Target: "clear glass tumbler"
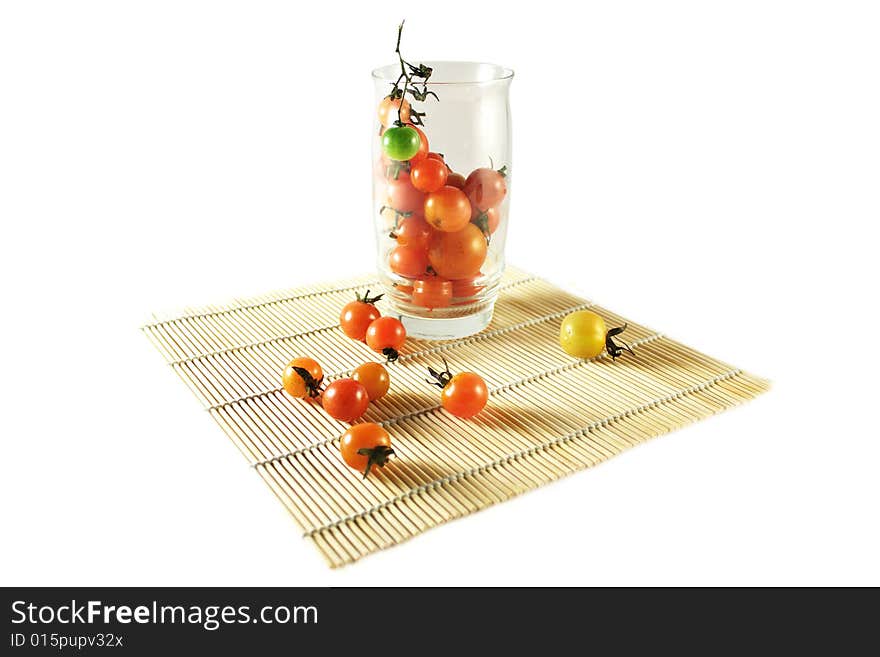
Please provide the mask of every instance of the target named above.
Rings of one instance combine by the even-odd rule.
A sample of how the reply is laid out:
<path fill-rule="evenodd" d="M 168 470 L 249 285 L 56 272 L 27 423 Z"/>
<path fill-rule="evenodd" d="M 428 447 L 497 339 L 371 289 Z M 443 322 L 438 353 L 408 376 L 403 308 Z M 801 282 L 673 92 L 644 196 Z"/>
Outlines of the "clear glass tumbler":
<path fill-rule="evenodd" d="M 505 264 L 504 257 L 511 193 L 511 128 L 509 88 L 514 72 L 498 65 L 465 62 L 423 62 L 432 69 L 428 82 L 418 84 L 416 97 L 408 93 L 401 109 L 399 99 L 389 96 L 402 76 L 399 63 L 373 70 L 378 117 L 373 138 L 373 200 L 379 276 L 390 313 L 400 317 L 410 336 L 429 339 L 453 339 L 476 333 L 489 325 Z M 417 129 L 419 151 L 408 160 L 391 159 L 382 139 L 397 122 Z"/>

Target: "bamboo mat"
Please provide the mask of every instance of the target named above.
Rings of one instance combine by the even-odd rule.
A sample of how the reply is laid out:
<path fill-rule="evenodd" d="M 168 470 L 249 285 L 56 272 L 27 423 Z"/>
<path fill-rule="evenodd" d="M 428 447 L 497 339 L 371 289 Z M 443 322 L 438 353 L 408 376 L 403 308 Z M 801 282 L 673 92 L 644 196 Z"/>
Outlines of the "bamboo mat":
<path fill-rule="evenodd" d="M 605 460 L 634 445 L 751 399 L 767 389 L 768 383 L 519 270 L 507 270 L 492 324 L 479 335 L 444 343 L 409 339 L 398 362 L 388 365 L 393 384 L 388 396 L 371 405 L 364 419 L 382 424 L 391 434 L 396 457 L 365 481 L 343 463 L 338 451 L 338 438 L 348 426 L 331 418 L 316 404 L 290 398 L 280 389 L 280 373 L 292 357 L 309 354 L 322 364 L 327 381 L 347 375 L 360 363 L 382 357 L 340 333 L 337 317 L 343 304 L 377 281 L 368 277 L 282 291 L 171 315 L 156 315 L 142 329 L 283 504 L 333 568 L 405 540 L 446 521 L 457 518 Z M 558 347 L 559 322 L 571 311 L 589 308 L 603 316 L 609 326 L 630 325 L 623 337 L 634 350 L 613 362 L 604 354 L 589 362 L 571 358 Z M 436 367 L 444 355 L 453 371 L 467 369 L 481 373 L 490 389 L 489 405 L 475 419 L 461 421 L 439 408 L 439 391 L 424 381 L 428 363 Z"/>

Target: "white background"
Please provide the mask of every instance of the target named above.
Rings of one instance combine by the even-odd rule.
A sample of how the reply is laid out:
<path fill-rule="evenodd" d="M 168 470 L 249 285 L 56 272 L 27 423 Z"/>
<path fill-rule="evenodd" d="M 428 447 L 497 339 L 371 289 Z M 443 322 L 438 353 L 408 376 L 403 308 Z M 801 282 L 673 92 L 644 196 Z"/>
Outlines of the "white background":
<path fill-rule="evenodd" d="M 880 218 L 880 24 L 873 2 L 702 2 L 533 3 L 448 1 L 435 4 L 244 2 L 4 2 L 0 8 L 0 208 L 3 317 L 0 581 L 4 584 L 172 584 L 335 585 L 400 584 L 880 584 L 878 525 L 877 223 Z M 392 61 L 396 24 L 405 14 L 404 52 L 409 59 L 487 59 L 516 69 L 512 92 L 515 173 L 508 260 L 729 362 L 772 379 L 775 388 L 756 401 L 621 455 L 604 465 L 435 530 L 340 570 L 330 571 L 274 497 L 137 329 L 150 312 L 362 273 L 371 269 L 369 142 L 374 114 L 370 68 Z"/>

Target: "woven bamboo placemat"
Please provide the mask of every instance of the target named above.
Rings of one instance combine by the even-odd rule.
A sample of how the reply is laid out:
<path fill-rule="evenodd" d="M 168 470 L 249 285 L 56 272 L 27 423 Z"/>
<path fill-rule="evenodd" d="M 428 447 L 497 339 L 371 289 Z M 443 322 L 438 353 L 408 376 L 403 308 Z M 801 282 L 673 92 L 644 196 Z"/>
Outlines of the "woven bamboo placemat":
<path fill-rule="evenodd" d="M 654 331 L 516 269 L 507 270 L 491 326 L 478 335 L 445 343 L 409 339 L 398 362 L 388 365 L 393 387 L 386 397 L 371 405 L 364 419 L 382 424 L 391 433 L 396 457 L 366 480 L 343 463 L 338 451 L 338 438 L 348 426 L 331 418 L 316 404 L 293 399 L 280 389 L 280 374 L 294 356 L 309 355 L 321 362 L 327 381 L 349 374 L 360 362 L 382 359 L 364 345 L 346 338 L 337 327 L 339 310 L 358 291 L 378 284 L 369 277 L 280 291 L 219 306 L 186 309 L 182 314 L 156 315 L 142 329 L 285 506 L 330 565 L 336 567 L 414 536 L 425 530 L 608 459 L 624 449 L 753 398 L 768 388 L 767 382 L 689 348 Z M 587 362 L 569 357 L 558 346 L 559 321 L 571 311 L 588 308 L 600 314 L 610 326 L 630 324 L 624 337 L 634 351 L 612 362 L 605 354 Z M 478 371 L 491 389 L 488 407 L 472 420 L 459 420 L 439 408 L 439 391 L 425 382 L 426 365 L 438 365 L 442 354 L 454 369 Z"/>

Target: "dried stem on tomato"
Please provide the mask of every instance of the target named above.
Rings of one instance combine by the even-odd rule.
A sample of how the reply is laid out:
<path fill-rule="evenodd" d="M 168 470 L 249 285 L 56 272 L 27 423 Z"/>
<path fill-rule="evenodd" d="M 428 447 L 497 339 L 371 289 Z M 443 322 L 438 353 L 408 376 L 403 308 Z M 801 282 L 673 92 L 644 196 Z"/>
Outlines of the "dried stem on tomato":
<path fill-rule="evenodd" d="M 442 389 L 446 387 L 453 377 L 449 369 L 448 364 L 445 358 L 441 357 L 443 361 L 444 369 L 443 371 L 438 371 L 429 366 L 427 369 L 432 378 L 430 379 L 426 379 L 427 382 Z"/>
<path fill-rule="evenodd" d="M 316 380 L 307 369 L 296 366 L 295 365 L 292 369 L 303 379 L 309 392 L 309 397 L 316 398 L 320 396 L 321 392 L 321 385 L 324 377 Z"/>
<path fill-rule="evenodd" d="M 623 326 L 614 328 L 607 331 L 605 343 L 607 352 L 612 358 L 614 360 L 623 353 L 624 349 L 633 355 L 633 353 L 629 345 L 622 341 L 623 347 L 616 344 L 612 338 L 622 333 L 627 329 L 628 325 L 626 322 Z"/>
<path fill-rule="evenodd" d="M 394 450 L 390 447 L 383 445 L 379 445 L 372 448 L 364 448 L 358 449 L 357 454 L 369 457 L 363 474 L 363 478 L 367 477 L 373 465 L 380 467 L 384 467 L 390 457 L 394 454 Z"/>
<path fill-rule="evenodd" d="M 368 304 L 374 304 L 382 298 L 385 294 L 380 294 L 374 297 L 369 296 L 370 291 L 368 288 L 363 296 L 356 292 L 356 300 Z"/>

